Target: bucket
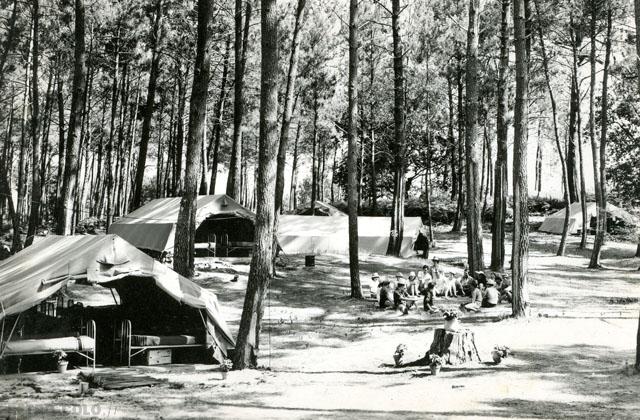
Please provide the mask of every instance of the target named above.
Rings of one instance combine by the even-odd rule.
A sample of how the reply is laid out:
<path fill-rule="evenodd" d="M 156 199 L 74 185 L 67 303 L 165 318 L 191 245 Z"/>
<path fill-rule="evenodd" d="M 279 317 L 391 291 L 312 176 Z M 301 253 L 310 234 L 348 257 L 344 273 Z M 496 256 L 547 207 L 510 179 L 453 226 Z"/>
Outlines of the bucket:
<path fill-rule="evenodd" d="M 59 361 L 57 365 L 57 371 L 60 373 L 64 373 L 67 371 L 68 361 L 62 360 L 64 361 Z"/>
<path fill-rule="evenodd" d="M 305 258 L 305 266 L 308 267 L 314 267 L 315 265 L 315 255 L 306 255 Z"/>

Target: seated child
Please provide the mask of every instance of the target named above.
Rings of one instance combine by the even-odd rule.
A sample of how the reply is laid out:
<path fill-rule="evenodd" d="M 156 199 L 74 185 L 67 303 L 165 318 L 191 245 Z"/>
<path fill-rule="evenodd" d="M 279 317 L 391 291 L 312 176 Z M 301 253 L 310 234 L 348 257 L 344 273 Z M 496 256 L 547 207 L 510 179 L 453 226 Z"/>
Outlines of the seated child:
<path fill-rule="evenodd" d="M 370 289 L 370 294 L 371 298 L 375 298 L 377 299 L 379 298 L 380 288 L 381 287 L 380 278 L 378 273 L 374 273 L 371 278 Z"/>
<path fill-rule="evenodd" d="M 412 302 L 405 302 L 402 298 L 410 296 L 408 292 L 407 293 L 406 283 L 400 282 L 395 290 L 393 294 L 394 302 L 394 307 L 402 312 L 402 313 L 407 314 L 409 310 L 416 305 Z"/>
<path fill-rule="evenodd" d="M 498 283 L 497 288 L 500 295 L 498 302 L 506 301 L 510 303 L 512 302 L 512 283 L 510 278 L 506 276 L 503 277 L 501 273 L 496 273 L 495 275 L 497 283 Z"/>
<path fill-rule="evenodd" d="M 394 306 L 394 294 L 391 285 L 390 281 L 385 281 L 381 283 L 379 299 L 379 305 L 381 309 L 390 308 Z"/>
<path fill-rule="evenodd" d="M 470 285 L 473 289 L 471 295 L 471 302 L 461 305 L 461 309 L 473 312 L 479 311 L 482 304 L 483 299 L 481 290 L 479 285 L 475 279 L 470 280 Z"/>
<path fill-rule="evenodd" d="M 436 307 L 435 307 L 433 302 L 434 296 L 434 292 L 435 284 L 431 282 L 427 284 L 427 285 L 423 292 L 424 296 L 423 305 L 425 312 L 435 313 L 440 310 Z"/>
<path fill-rule="evenodd" d="M 418 296 L 419 293 L 420 283 L 419 279 L 417 277 L 415 272 L 411 271 L 409 274 L 408 279 L 409 282 L 408 287 L 408 291 L 409 295 L 414 296 Z"/>
<path fill-rule="evenodd" d="M 482 305 L 483 308 L 489 308 L 494 307 L 498 304 L 499 298 L 499 293 L 495 286 L 495 281 L 491 278 L 487 280 L 487 286 L 483 294 L 483 298 Z"/>

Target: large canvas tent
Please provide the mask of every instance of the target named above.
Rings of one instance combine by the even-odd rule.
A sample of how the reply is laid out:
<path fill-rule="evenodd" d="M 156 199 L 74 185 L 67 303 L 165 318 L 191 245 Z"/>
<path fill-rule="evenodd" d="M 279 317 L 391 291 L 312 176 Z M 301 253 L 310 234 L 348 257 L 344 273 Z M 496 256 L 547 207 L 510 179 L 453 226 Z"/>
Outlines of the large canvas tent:
<path fill-rule="evenodd" d="M 279 244 L 284 252 L 288 254 L 331 254 L 348 255 L 348 217 L 305 216 L 283 215 L 280 219 L 277 237 Z M 368 217 L 360 216 L 358 222 L 359 252 L 365 255 L 372 254 L 385 255 L 389 241 L 391 221 L 390 217 Z M 405 217 L 404 222 L 404 234 L 401 249 L 401 257 L 409 257 L 416 254 L 415 244 L 420 234 L 424 234 L 424 226 L 420 217 Z"/>
<path fill-rule="evenodd" d="M 538 230 L 542 232 L 558 234 L 562 233 L 565 215 L 565 210 L 564 208 L 546 217 Z M 612 204 L 607 204 L 608 219 L 616 223 L 621 223 L 633 226 L 637 224 L 636 218 L 624 210 Z M 576 234 L 582 229 L 582 212 L 581 203 L 577 202 L 570 205 L 569 226 L 569 234 Z M 597 207 L 595 202 L 587 202 L 587 222 L 590 226 L 591 219 L 597 216 Z"/>
<path fill-rule="evenodd" d="M 120 218 L 109 227 L 109 233 L 116 234 L 138 248 L 158 254 L 173 253 L 176 226 L 180 207 L 181 197 L 155 199 L 134 211 Z M 225 238 L 235 249 L 250 249 L 254 240 L 254 226 L 255 214 L 224 194 L 198 196 L 197 200 L 196 221 L 196 243 L 220 243 Z"/>
<path fill-rule="evenodd" d="M 129 313 L 137 313 L 147 319 L 155 319 L 155 314 L 166 315 L 171 309 L 160 304 L 161 298 L 174 302 L 176 308 L 192 309 L 196 318 L 206 325 L 206 345 L 213 350 L 214 357 L 218 360 L 227 355 L 227 351 L 235 346 L 230 330 L 222 316 L 216 295 L 181 276 L 136 248 L 118 236 L 110 234 L 97 236 L 50 236 L 34 244 L 0 263 L 0 321 L 28 310 L 49 298 L 64 288 L 78 282 L 115 289 L 120 299 L 120 306 Z"/>

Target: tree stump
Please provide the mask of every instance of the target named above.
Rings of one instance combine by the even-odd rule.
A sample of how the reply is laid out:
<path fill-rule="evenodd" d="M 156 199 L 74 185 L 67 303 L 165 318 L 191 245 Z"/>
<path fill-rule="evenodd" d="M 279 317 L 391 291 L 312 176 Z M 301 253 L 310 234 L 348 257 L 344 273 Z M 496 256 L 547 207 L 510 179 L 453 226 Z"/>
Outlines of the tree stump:
<path fill-rule="evenodd" d="M 434 338 L 429 350 L 429 354 L 436 354 L 445 358 L 445 364 L 454 365 L 459 365 L 474 361 L 479 362 L 481 361 L 478 351 L 475 344 L 475 338 L 474 334 L 471 330 L 465 329 L 457 331 L 451 331 L 440 328 L 434 330 Z"/>

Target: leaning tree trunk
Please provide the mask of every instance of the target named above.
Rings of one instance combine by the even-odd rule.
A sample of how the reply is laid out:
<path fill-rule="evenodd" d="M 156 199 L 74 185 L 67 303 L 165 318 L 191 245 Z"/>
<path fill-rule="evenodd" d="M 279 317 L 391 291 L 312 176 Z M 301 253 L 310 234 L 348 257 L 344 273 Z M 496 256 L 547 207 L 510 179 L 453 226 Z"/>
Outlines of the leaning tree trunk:
<path fill-rule="evenodd" d="M 473 273 L 484 269 L 483 250 L 481 199 L 482 186 L 478 184 L 480 178 L 479 167 L 482 156 L 482 145 L 478 140 L 477 132 L 478 128 L 478 74 L 477 65 L 479 30 L 478 12 L 479 6 L 479 0 L 469 0 L 469 22 L 467 38 L 466 85 L 466 141 L 465 145 L 466 155 L 466 185 L 467 207 L 466 211 L 467 223 L 467 239 L 468 261 L 469 270 Z"/>
<path fill-rule="evenodd" d="M 202 143 L 205 126 L 205 117 L 210 68 L 210 57 L 207 49 L 210 36 L 209 24 L 213 6 L 213 0 L 198 0 L 198 18 L 196 52 L 196 56 L 190 106 L 185 180 L 176 227 L 174 251 L 175 250 L 173 267 L 175 271 L 186 277 L 194 277 L 194 252 L 196 223 L 197 197 Z"/>
<path fill-rule="evenodd" d="M 85 19 L 84 0 L 75 0 L 75 36 L 74 59 L 74 72 L 72 88 L 72 99 L 66 150 L 64 174 L 57 223 L 57 233 L 61 235 L 69 235 L 72 229 L 74 193 L 78 171 L 78 162 L 79 140 L 82 128 L 82 121 L 81 117 L 84 109 L 85 95 L 85 82 L 87 74 L 85 44 Z"/>
<path fill-rule="evenodd" d="M 286 157 L 289 141 L 289 134 L 293 112 L 294 103 L 295 83 L 297 76 L 297 72 L 299 52 L 299 35 L 305 10 L 306 0 L 298 0 L 298 3 L 295 16 L 295 22 L 292 35 L 291 48 L 283 108 L 282 124 L 278 154 L 278 161 L 276 183 L 276 195 L 275 199 L 276 221 L 283 208 L 283 199 L 285 183 L 285 171 Z"/>
<path fill-rule="evenodd" d="M 548 62 L 548 58 L 546 52 L 543 34 L 541 25 L 537 25 L 540 44 L 544 74 L 551 105 L 554 136 L 562 173 L 563 190 L 565 209 L 565 214 L 561 239 L 556 255 L 562 257 L 565 253 L 570 217 L 570 191 L 568 171 L 565 158 L 562 151 L 562 147 L 559 134 L 557 119 L 557 107 L 551 84 Z M 540 21 L 540 16 L 538 0 L 534 0 L 538 19 Z"/>
<path fill-rule="evenodd" d="M 357 124 L 358 112 L 358 27 L 359 23 L 358 6 L 358 0 L 350 0 L 349 45 L 349 72 L 348 95 L 348 227 L 349 261 L 351 285 L 351 298 L 363 298 L 359 274 L 358 215 L 358 128 Z"/>
<path fill-rule="evenodd" d="M 155 16 L 151 40 L 151 47 L 152 55 L 144 119 L 143 119 L 136 171 L 135 182 L 131 207 L 135 209 L 139 207 L 142 203 L 142 193 L 148 146 L 151 132 L 151 122 L 153 115 L 155 101 L 155 97 L 160 60 L 160 54 L 158 50 L 159 40 L 161 34 L 162 0 L 156 0 Z"/>
<path fill-rule="evenodd" d="M 605 57 L 603 73 L 601 104 L 601 125 L 599 154 L 594 156 L 594 161 L 597 155 L 599 159 L 599 165 L 600 199 L 596 201 L 597 211 L 597 224 L 594 245 L 589 266 L 592 269 L 601 267 L 600 260 L 601 252 L 607 227 L 607 215 L 606 206 L 607 202 L 606 193 L 606 147 L 608 123 L 608 81 L 610 60 L 611 52 L 612 12 L 611 6 L 608 6 L 607 15 L 607 27 L 605 45 Z"/>
<path fill-rule="evenodd" d="M 514 226 L 512 260 L 513 295 L 512 306 L 513 316 L 518 317 L 527 316 L 529 301 L 527 286 L 528 272 L 529 230 L 528 211 L 527 155 L 528 107 L 528 83 L 529 77 L 526 29 L 526 20 L 525 13 L 527 0 L 514 0 L 514 25 L 516 60 L 516 93 L 514 119 L 515 130 L 514 135 L 513 191 L 514 211 Z"/>
<path fill-rule="evenodd" d="M 509 66 L 509 34 L 508 19 L 510 4 L 510 0 L 502 0 L 501 26 L 500 33 L 500 55 L 497 100 L 497 121 L 496 125 L 497 137 L 497 149 L 494 182 L 492 238 L 491 270 L 500 272 L 504 271 L 505 249 L 505 229 L 507 202 L 507 177 L 508 144 L 507 140 L 508 128 L 507 118 L 508 108 L 508 92 L 507 81 Z"/>
<path fill-rule="evenodd" d="M 40 207 L 42 196 L 42 181 L 41 164 L 40 160 L 41 154 L 40 135 L 39 130 L 40 126 L 39 97 L 38 81 L 39 75 L 39 23 L 40 17 L 39 0 L 33 0 L 32 10 L 33 14 L 33 50 L 32 73 L 32 108 L 31 115 L 32 119 L 31 124 L 32 148 L 32 188 L 30 214 L 25 246 L 30 246 L 33 242 L 37 227 L 40 222 Z"/>
<path fill-rule="evenodd" d="M 393 46 L 394 92 L 394 143 L 392 149 L 394 153 L 394 185 L 391 224 L 387 255 L 400 256 L 404 231 L 405 173 L 405 102 L 403 52 L 403 47 L 400 33 L 399 20 L 401 11 L 400 0 L 392 0 L 392 24 Z"/>
<path fill-rule="evenodd" d="M 260 126 L 257 190 L 257 213 L 255 231 L 255 242 L 244 303 L 233 362 L 233 369 L 243 369 L 250 366 L 256 366 L 259 346 L 259 338 L 263 309 L 263 302 L 269 286 L 273 272 L 273 262 L 272 257 L 275 199 L 275 177 L 277 168 L 278 132 L 278 90 L 277 86 L 278 76 L 278 17 L 276 0 L 261 0 L 261 26 L 262 30 L 261 47 L 261 71 Z"/>

